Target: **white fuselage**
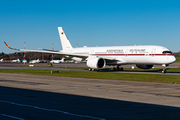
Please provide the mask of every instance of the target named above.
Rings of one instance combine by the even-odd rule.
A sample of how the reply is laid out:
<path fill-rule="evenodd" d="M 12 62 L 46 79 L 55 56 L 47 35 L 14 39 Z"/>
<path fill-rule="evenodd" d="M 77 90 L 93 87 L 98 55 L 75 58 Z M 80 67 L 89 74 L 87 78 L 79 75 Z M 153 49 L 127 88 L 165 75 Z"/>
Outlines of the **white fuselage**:
<path fill-rule="evenodd" d="M 35 64 L 33 63 L 39 63 L 40 62 L 38 58 L 37 60 L 31 60 L 29 63 Z"/>
<path fill-rule="evenodd" d="M 61 63 L 61 60 L 51 60 L 50 63 Z"/>
<path fill-rule="evenodd" d="M 63 63 L 64 62 L 64 58 L 60 59 L 62 60 L 51 60 L 50 63 Z"/>
<path fill-rule="evenodd" d="M 109 62 L 108 59 L 106 63 L 107 65 L 124 64 L 148 64 L 152 65 L 159 64 L 170 64 L 174 62 L 175 62 L 176 59 L 172 53 L 167 53 L 165 51 L 169 51 L 170 52 L 167 48 L 160 46 L 115 46 L 113 47 L 88 47 L 76 48 L 64 50 L 62 51 L 65 52 L 75 54 L 88 54 L 91 56 L 97 56 L 103 58 L 109 59 Z"/>
<path fill-rule="evenodd" d="M 20 60 L 18 59 L 17 60 L 13 60 L 10 62 L 20 62 Z"/>

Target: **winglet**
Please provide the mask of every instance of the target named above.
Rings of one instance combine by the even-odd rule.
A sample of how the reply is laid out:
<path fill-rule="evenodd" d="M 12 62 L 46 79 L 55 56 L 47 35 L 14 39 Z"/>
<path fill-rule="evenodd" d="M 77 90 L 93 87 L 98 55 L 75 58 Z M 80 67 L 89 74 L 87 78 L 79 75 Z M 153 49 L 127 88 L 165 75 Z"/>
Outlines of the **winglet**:
<path fill-rule="evenodd" d="M 5 45 L 9 48 L 11 49 L 11 46 L 10 48 L 4 40 Z"/>
<path fill-rule="evenodd" d="M 16 50 L 20 50 L 21 49 L 11 48 L 10 45 L 9 47 L 5 41 L 4 40 L 5 45 L 10 49 Z"/>

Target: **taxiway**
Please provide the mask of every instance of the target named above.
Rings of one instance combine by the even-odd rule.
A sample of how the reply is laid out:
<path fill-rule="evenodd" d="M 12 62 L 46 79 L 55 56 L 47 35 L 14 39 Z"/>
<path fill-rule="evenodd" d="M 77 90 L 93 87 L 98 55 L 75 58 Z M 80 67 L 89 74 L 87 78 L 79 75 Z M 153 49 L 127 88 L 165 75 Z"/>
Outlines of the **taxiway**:
<path fill-rule="evenodd" d="M 88 71 L 88 69 L 85 63 L 76 63 L 78 64 L 72 63 L 67 63 L 53 64 L 54 67 L 50 68 L 52 67 L 46 67 L 47 63 L 32 64 L 35 66 L 33 67 L 28 67 L 29 64 L 25 64 L 17 63 L 18 64 L 12 63 L 0 63 L 0 69 L 31 69 L 48 70 L 54 70 L 58 71 L 58 70 L 75 71 Z M 115 71 L 107 69 L 102 69 L 99 71 L 104 72 L 111 72 L 124 73 L 128 73 L 145 74 L 162 74 L 162 72 L 160 71 Z M 165 75 L 180 75 L 180 72 L 168 72 L 168 70 L 166 74 L 165 72 Z M 170 66 L 167 67 L 169 68 L 178 68 L 178 64 L 180 63 L 174 63 Z M 163 67 L 159 65 L 155 65 L 155 68 L 161 68 Z M 73 69 L 73 67 L 78 67 L 82 69 Z M 107 66 L 107 68 L 113 68 L 113 66 Z M 128 66 L 126 65 L 121 66 L 125 68 Z"/>

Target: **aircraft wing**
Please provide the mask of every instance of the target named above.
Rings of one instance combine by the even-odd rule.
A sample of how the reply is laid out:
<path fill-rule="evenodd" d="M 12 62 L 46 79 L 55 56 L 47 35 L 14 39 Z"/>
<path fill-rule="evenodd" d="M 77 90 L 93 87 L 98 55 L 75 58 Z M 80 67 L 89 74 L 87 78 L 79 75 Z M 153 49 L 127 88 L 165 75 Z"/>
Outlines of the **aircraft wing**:
<path fill-rule="evenodd" d="M 35 50 L 21 49 L 13 48 L 11 47 L 4 41 L 5 44 L 9 49 L 21 51 L 35 52 L 45 53 L 56 54 L 64 55 L 68 55 L 74 57 L 87 58 L 88 56 L 88 54 L 77 54 L 69 53 L 61 51 L 57 51 L 45 49 L 39 50 Z"/>
<path fill-rule="evenodd" d="M 41 47 L 41 50 L 35 50 L 21 49 L 13 48 L 11 47 L 4 41 L 5 44 L 9 49 L 21 51 L 35 52 L 46 53 L 54 54 L 67 55 L 73 57 L 77 57 L 85 59 L 84 60 L 90 56 L 92 55 L 86 54 L 78 54 L 70 53 L 62 51 L 58 51 L 46 49 L 42 49 Z M 117 61 L 117 59 L 113 57 L 109 57 L 101 56 L 100 57 L 106 60 L 115 61 Z M 97 55 L 93 55 L 91 56 L 95 56 Z"/>
<path fill-rule="evenodd" d="M 5 45 L 10 49 L 14 50 L 23 51 L 35 52 L 48 53 L 58 54 L 60 52 L 58 51 L 49 51 L 45 50 L 47 51 L 43 50 L 44 51 L 40 50 L 35 50 L 21 49 L 14 48 L 10 47 L 4 40 Z"/>
<path fill-rule="evenodd" d="M 40 48 L 39 49 L 47 51 L 56 52 L 60 52 L 57 50 L 52 50 Z"/>

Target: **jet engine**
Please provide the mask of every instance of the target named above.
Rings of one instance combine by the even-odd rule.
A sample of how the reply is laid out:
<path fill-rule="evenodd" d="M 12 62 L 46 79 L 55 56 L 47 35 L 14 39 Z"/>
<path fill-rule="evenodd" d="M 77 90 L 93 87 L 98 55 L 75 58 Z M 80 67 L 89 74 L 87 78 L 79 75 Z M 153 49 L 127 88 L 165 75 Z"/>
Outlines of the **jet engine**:
<path fill-rule="evenodd" d="M 100 69 L 104 67 L 105 67 L 106 63 L 104 59 L 99 57 L 90 57 L 89 59 L 88 57 L 87 63 L 86 61 L 87 66 L 93 69 Z"/>
<path fill-rule="evenodd" d="M 143 69 L 150 69 L 154 66 L 152 65 L 140 64 L 136 64 L 137 67 Z"/>

